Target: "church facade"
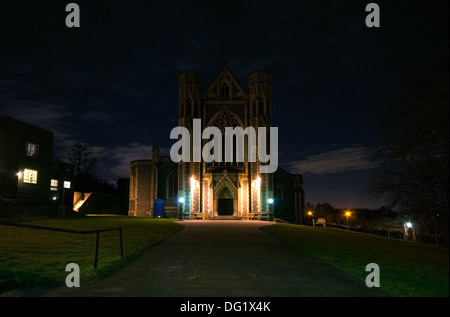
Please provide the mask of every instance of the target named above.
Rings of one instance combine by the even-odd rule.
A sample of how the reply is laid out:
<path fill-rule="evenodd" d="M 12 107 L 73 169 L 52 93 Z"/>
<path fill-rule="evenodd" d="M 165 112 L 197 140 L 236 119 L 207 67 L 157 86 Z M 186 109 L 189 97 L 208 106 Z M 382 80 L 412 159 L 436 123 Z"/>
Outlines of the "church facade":
<path fill-rule="evenodd" d="M 267 133 L 272 125 L 272 91 L 271 74 L 265 71 L 254 71 L 248 75 L 248 90 L 243 87 L 224 63 L 217 75 L 203 91 L 201 75 L 193 71 L 181 72 L 178 79 L 178 101 L 179 111 L 178 126 L 187 128 L 193 136 L 193 119 L 200 119 L 202 131 L 207 127 L 217 127 L 222 133 L 222 160 L 209 162 L 202 159 L 198 162 L 192 160 L 194 149 L 190 151 L 191 160 L 175 163 L 169 156 L 160 156 L 157 141 L 153 146 L 152 160 L 137 160 L 130 163 L 130 183 L 129 216 L 160 216 L 162 211 L 164 216 L 171 216 L 181 219 L 224 219 L 271 220 L 278 218 L 297 223 L 302 222 L 304 215 L 304 193 L 302 185 L 302 175 L 292 174 L 281 168 L 272 173 L 260 173 L 260 160 L 249 160 L 249 153 L 245 149 L 243 161 L 234 159 L 229 162 L 225 159 L 225 127 L 242 128 L 252 127 L 256 130 L 265 126 Z M 249 137 L 244 138 L 244 149 L 248 148 Z M 259 138 L 252 150 L 258 153 Z M 269 141 L 265 141 L 265 149 L 269 149 Z M 202 140 L 202 149 L 209 140 Z M 236 148 L 233 155 L 236 159 Z M 194 144 L 192 138 L 190 144 Z"/>

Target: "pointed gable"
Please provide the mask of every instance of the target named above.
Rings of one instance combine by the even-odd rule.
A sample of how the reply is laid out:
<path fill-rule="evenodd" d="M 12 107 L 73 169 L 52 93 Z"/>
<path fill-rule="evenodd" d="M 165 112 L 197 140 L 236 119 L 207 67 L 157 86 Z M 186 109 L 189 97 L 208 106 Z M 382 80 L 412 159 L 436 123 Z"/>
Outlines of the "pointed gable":
<path fill-rule="evenodd" d="M 244 100 L 248 99 L 248 94 L 246 91 L 229 69 L 225 64 L 224 64 L 218 73 L 215 77 L 207 87 L 203 94 L 203 97 L 208 100 Z"/>

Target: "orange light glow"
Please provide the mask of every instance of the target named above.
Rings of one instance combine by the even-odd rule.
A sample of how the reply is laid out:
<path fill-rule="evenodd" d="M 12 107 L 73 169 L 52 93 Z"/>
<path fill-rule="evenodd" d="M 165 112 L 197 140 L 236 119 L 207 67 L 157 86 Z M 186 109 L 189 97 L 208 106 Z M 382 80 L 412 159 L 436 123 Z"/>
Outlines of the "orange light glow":
<path fill-rule="evenodd" d="M 191 189 L 192 188 L 199 187 L 199 182 L 197 182 L 193 176 L 190 178 Z"/>
<path fill-rule="evenodd" d="M 253 181 L 252 182 L 252 187 L 256 187 L 260 188 L 261 182 L 261 178 L 259 176 Z"/>

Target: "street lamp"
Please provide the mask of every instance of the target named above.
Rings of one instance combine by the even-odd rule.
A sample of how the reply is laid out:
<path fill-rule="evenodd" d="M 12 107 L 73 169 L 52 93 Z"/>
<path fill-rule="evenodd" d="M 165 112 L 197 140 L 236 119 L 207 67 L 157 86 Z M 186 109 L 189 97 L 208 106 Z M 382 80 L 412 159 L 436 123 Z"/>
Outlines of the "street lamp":
<path fill-rule="evenodd" d="M 311 221 L 313 222 L 313 226 L 315 226 L 314 221 L 312 218 L 313 214 L 313 213 L 310 209 L 307 213 L 308 218 L 311 223 Z"/>
<path fill-rule="evenodd" d="M 183 197 L 179 197 L 178 201 L 179 203 L 178 209 L 179 211 L 179 218 L 180 220 L 184 220 L 183 213 L 183 205 L 185 201 L 185 198 Z"/>
<path fill-rule="evenodd" d="M 274 201 L 273 198 L 269 198 L 268 201 L 269 204 L 273 204 Z"/>
<path fill-rule="evenodd" d="M 346 211 L 345 213 L 347 225 L 348 227 L 348 219 L 350 215 L 351 217 L 351 212 L 350 211 Z"/>
<path fill-rule="evenodd" d="M 411 222 L 407 222 L 404 224 L 405 236 L 406 239 L 415 241 L 415 230 L 413 228 L 413 224 Z"/>

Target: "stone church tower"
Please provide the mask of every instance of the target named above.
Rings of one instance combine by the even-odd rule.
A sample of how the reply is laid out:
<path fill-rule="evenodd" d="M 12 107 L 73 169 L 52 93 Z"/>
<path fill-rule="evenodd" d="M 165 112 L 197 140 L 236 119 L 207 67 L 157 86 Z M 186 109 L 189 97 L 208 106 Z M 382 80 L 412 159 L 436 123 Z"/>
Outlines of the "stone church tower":
<path fill-rule="evenodd" d="M 178 126 L 187 128 L 190 132 L 191 141 L 190 161 L 175 163 L 168 157 L 159 157 L 157 142 L 153 147 L 152 160 L 141 160 L 130 162 L 130 208 L 129 215 L 142 216 L 154 216 L 154 201 L 159 198 L 165 201 L 166 213 L 181 219 L 252 219 L 271 220 L 278 217 L 293 222 L 302 222 L 304 205 L 304 194 L 301 175 L 290 173 L 280 168 L 274 173 L 260 173 L 260 160 L 258 156 L 259 139 L 256 135 L 257 142 L 252 150 L 256 152 L 256 161 L 250 160 L 247 153 L 248 137 L 244 137 L 244 162 L 236 161 L 236 151 L 234 147 L 232 163 L 225 160 L 225 127 L 240 127 L 244 130 L 248 127 L 253 127 L 257 132 L 259 127 L 266 127 L 265 150 L 269 151 L 269 135 L 272 124 L 272 81 L 271 74 L 265 71 L 254 71 L 248 75 L 248 91 L 241 85 L 225 64 L 203 91 L 201 74 L 193 71 L 182 72 L 178 78 L 178 106 L 179 111 Z M 210 140 L 200 140 L 201 144 L 193 138 L 193 119 L 201 119 L 201 132 L 207 127 L 218 127 L 222 133 L 222 162 L 213 161 L 209 163 L 202 159 L 198 162 L 194 162 L 194 155 L 201 157 L 201 153 L 194 153 L 202 149 Z"/>
<path fill-rule="evenodd" d="M 273 204 L 268 203 L 269 198 L 273 196 L 273 176 L 269 174 L 260 174 L 258 156 L 256 162 L 249 162 L 246 154 L 243 162 L 225 162 L 225 151 L 222 152 L 222 162 L 193 162 L 191 150 L 191 160 L 187 163 L 179 163 L 178 169 L 179 181 L 179 196 L 184 198 L 184 202 L 180 207 L 180 215 L 183 219 L 195 217 L 200 218 L 246 218 L 273 219 Z M 209 126 L 216 126 L 224 133 L 225 127 L 240 127 L 244 129 L 250 126 L 255 128 L 271 126 L 272 118 L 271 75 L 263 71 L 252 72 L 249 76 L 249 93 L 244 89 L 225 64 L 202 94 L 202 84 L 200 75 L 195 72 L 184 72 L 179 75 L 179 125 L 188 128 L 193 136 L 192 125 L 194 117 L 202 120 L 202 130 Z M 201 149 L 209 141 L 202 140 Z M 222 145 L 226 144 L 223 138 Z"/>

